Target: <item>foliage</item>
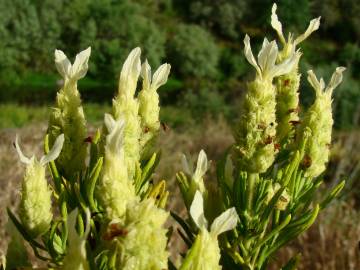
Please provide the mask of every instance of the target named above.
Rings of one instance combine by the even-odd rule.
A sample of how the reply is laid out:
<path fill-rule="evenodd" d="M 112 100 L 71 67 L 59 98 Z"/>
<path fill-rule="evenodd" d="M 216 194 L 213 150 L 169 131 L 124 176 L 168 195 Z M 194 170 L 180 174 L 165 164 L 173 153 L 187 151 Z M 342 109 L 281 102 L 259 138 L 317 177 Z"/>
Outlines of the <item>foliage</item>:
<path fill-rule="evenodd" d="M 219 56 L 219 49 L 208 32 L 200 27 L 195 25 L 190 25 L 180 24 L 174 31 L 174 35 L 169 43 L 169 51 L 173 57 L 173 61 L 178 64 L 175 69 L 184 77 L 193 77 L 197 76 L 201 78 L 214 78 L 217 74 L 217 67 Z"/>
<path fill-rule="evenodd" d="M 299 100 L 298 96 L 300 75 L 299 71 L 300 51 L 294 48 L 319 28 L 319 19 L 312 20 L 304 34 L 286 41 L 274 4 L 272 9 L 271 24 L 283 46 L 280 51 L 275 40 L 270 42 L 265 38 L 257 58 L 253 56 L 249 35 L 244 36 L 245 58 L 256 71 L 254 78 L 249 81 L 239 114 L 239 121 L 233 127 L 234 140 L 217 164 L 217 181 L 208 186 L 204 180 L 210 163 L 204 150 L 200 151 L 195 168 L 183 154 L 182 163 L 183 169 L 176 176 L 188 215 L 185 219 L 165 209 L 169 195 L 165 180 L 154 182 L 153 178 L 160 156 L 155 148 L 161 127 L 158 89 L 166 83 L 170 72 L 170 64 L 163 64 L 153 74 L 147 59 L 142 64 L 140 47 L 133 49 L 126 59 L 120 74 L 118 90 L 112 104 L 112 112 L 105 113 L 102 125 L 93 136 L 88 136 L 87 124 L 77 83 L 87 74 L 91 47 L 78 53 L 72 63 L 61 50 L 55 50 L 55 66 L 64 81 L 57 95 L 55 105 L 51 110 L 44 143 L 44 155 L 40 158 L 23 154 L 17 135 L 14 144 L 20 160 L 25 166 L 19 206 L 16 213 L 8 208 L 9 226 L 12 235 L 5 264 L 0 266 L 19 268 L 28 266 L 27 252 L 22 242 L 27 242 L 38 259 L 46 262 L 48 268 L 65 270 L 116 269 L 157 270 L 169 268 L 182 270 L 227 269 L 265 270 L 274 253 L 311 227 L 321 210 L 325 209 L 344 187 L 343 180 L 319 199 L 317 195 L 329 157 L 333 121 L 331 104 L 333 91 L 342 82 L 344 67 L 337 67 L 327 84 L 310 69 L 307 78 L 315 94 L 315 100 L 302 116 L 298 115 Z M 178 232 L 188 247 L 186 254 L 176 265 L 171 261 L 167 246 L 172 231 L 164 227 L 169 214 L 182 226 Z M 295 269 L 300 260 L 296 254 L 281 269 Z M 209 106 L 217 110 L 217 97 L 204 100 L 215 102 Z M 198 99 L 193 106 L 200 107 L 209 105 Z M 50 171 L 51 187 L 46 178 L 46 168 Z"/>

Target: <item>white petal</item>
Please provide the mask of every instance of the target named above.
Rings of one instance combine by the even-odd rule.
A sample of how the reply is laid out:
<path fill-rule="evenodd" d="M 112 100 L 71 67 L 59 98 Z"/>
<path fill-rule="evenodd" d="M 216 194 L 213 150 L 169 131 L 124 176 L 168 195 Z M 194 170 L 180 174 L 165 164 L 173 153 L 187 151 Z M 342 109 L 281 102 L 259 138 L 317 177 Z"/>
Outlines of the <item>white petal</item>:
<path fill-rule="evenodd" d="M 198 157 L 196 169 L 193 177 L 195 181 L 196 180 L 203 178 L 203 177 L 208 169 L 208 162 L 206 154 L 204 150 L 201 150 Z"/>
<path fill-rule="evenodd" d="M 141 52 L 140 48 L 137 47 L 131 51 L 129 55 L 125 61 L 120 75 L 119 87 L 119 91 L 120 93 L 124 93 L 130 96 L 132 96 L 135 94 L 137 83 L 138 78 L 140 74 L 141 69 L 141 65 L 140 56 Z"/>
<path fill-rule="evenodd" d="M 344 72 L 346 68 L 344 67 L 337 67 L 335 71 L 332 76 L 327 88 L 328 89 L 331 91 L 337 87 L 341 82 L 343 78 L 343 77 L 342 73 Z"/>
<path fill-rule="evenodd" d="M 267 39 L 265 37 L 263 41 L 262 47 L 258 54 L 258 64 L 260 67 L 263 72 L 266 64 L 266 63 L 269 52 L 269 51 L 271 48 Z"/>
<path fill-rule="evenodd" d="M 295 39 L 295 45 L 299 44 L 300 43 L 304 40 L 312 33 L 318 29 L 320 25 L 320 18 L 322 17 L 318 17 L 318 18 L 311 20 L 307 29 L 304 34 L 300 35 L 299 37 Z"/>
<path fill-rule="evenodd" d="M 204 215 L 203 200 L 202 194 L 198 191 L 196 191 L 193 201 L 190 207 L 190 214 L 193 220 L 200 230 L 201 229 L 207 229 L 207 221 Z"/>
<path fill-rule="evenodd" d="M 237 214 L 235 207 L 228 209 L 215 219 L 211 226 L 210 230 L 211 234 L 216 236 L 226 231 L 233 230 L 236 226 L 239 218 Z"/>
<path fill-rule="evenodd" d="M 277 57 L 278 53 L 278 49 L 277 45 L 275 41 L 270 42 L 272 43 L 268 43 L 266 50 L 265 48 L 265 53 L 266 55 L 264 56 L 265 62 L 264 60 L 264 65 L 262 68 L 263 74 L 266 75 L 270 75 L 270 77 L 275 77 L 275 75 L 274 75 L 278 69 L 279 66 L 276 66 L 275 64 Z"/>
<path fill-rule="evenodd" d="M 167 82 L 171 67 L 170 64 L 163 64 L 157 69 L 153 76 L 152 81 L 152 85 L 151 83 L 152 88 L 156 90 L 157 89 L 161 86 L 165 84 Z"/>
<path fill-rule="evenodd" d="M 294 53 L 288 58 L 284 61 L 278 65 L 274 66 L 270 73 L 271 73 L 271 77 L 275 77 L 283 75 L 289 73 L 294 67 L 298 62 L 299 56 L 300 58 L 300 54 L 301 53 L 298 52 Z"/>
<path fill-rule="evenodd" d="M 277 6 L 275 2 L 272 7 L 271 24 L 271 25 L 276 31 L 279 37 L 280 41 L 284 44 L 286 43 L 283 33 L 282 25 L 278 18 L 277 14 L 276 13 Z"/>
<path fill-rule="evenodd" d="M 146 61 L 142 64 L 141 71 L 141 76 L 143 79 L 143 89 L 148 89 L 150 88 L 151 80 L 151 68 L 147 60 L 144 60 Z"/>
<path fill-rule="evenodd" d="M 124 135 L 125 121 L 122 119 L 120 119 L 116 121 L 112 127 L 112 129 L 106 138 L 106 149 L 114 153 L 119 153 L 123 148 L 124 139 Z"/>
<path fill-rule="evenodd" d="M 21 149 L 18 142 L 19 138 L 18 140 L 18 136 L 16 133 L 15 146 L 16 150 L 19 156 L 21 162 L 26 164 L 30 164 L 31 163 L 31 159 L 26 157 L 21 150 Z"/>
<path fill-rule="evenodd" d="M 78 80 L 82 78 L 86 75 L 88 68 L 88 61 L 90 56 L 91 50 L 91 49 L 89 46 L 87 49 L 77 54 L 75 60 L 71 69 L 71 79 L 76 80 Z"/>
<path fill-rule="evenodd" d="M 114 127 L 116 122 L 111 114 L 105 113 L 104 116 L 104 123 L 109 133 L 113 130 Z"/>
<path fill-rule="evenodd" d="M 47 155 L 43 156 L 40 160 L 40 162 L 43 166 L 44 165 L 54 160 L 59 156 L 64 143 L 64 134 L 60 134 L 56 139 L 52 148 Z"/>
<path fill-rule="evenodd" d="M 60 74 L 64 79 L 68 77 L 70 74 L 71 64 L 69 60 L 66 56 L 63 51 L 59 50 L 55 50 L 55 64 L 57 69 Z"/>
<path fill-rule="evenodd" d="M 245 45 L 244 49 L 244 53 L 247 60 L 256 70 L 258 74 L 261 74 L 261 71 L 258 65 L 257 64 L 252 52 L 250 43 L 250 39 L 248 35 L 246 35 L 244 39 L 244 45 Z"/>
<path fill-rule="evenodd" d="M 182 167 L 185 173 L 191 176 L 193 173 L 192 169 L 188 162 L 185 154 L 181 154 L 181 159 Z"/>
<path fill-rule="evenodd" d="M 307 76 L 308 81 L 310 84 L 316 91 L 317 92 L 322 90 L 324 86 L 324 83 L 322 79 L 321 79 L 320 83 L 316 76 L 314 72 L 312 71 L 314 70 L 310 70 L 306 73 L 308 73 L 308 78 Z M 321 83 L 322 80 L 322 85 Z"/>

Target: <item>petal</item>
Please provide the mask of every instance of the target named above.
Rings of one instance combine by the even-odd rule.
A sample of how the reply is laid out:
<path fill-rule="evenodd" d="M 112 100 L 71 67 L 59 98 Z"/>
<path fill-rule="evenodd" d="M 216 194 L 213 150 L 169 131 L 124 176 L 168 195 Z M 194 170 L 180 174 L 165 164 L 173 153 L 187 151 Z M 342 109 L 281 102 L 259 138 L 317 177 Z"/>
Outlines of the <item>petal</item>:
<path fill-rule="evenodd" d="M 327 88 L 329 92 L 335 89 L 341 82 L 343 78 L 343 77 L 342 73 L 344 72 L 346 68 L 344 67 L 337 67 L 335 71 L 332 76 Z"/>
<path fill-rule="evenodd" d="M 271 71 L 270 74 L 271 77 L 275 77 L 283 75 L 289 73 L 294 67 L 298 62 L 298 60 L 301 54 L 299 53 L 301 52 L 294 52 L 293 54 L 284 61 L 278 65 L 275 65 Z"/>
<path fill-rule="evenodd" d="M 125 121 L 122 119 L 120 119 L 114 122 L 111 130 L 107 136 L 106 139 L 106 149 L 107 149 L 112 152 L 117 153 L 123 148 L 124 139 L 124 135 Z"/>
<path fill-rule="evenodd" d="M 104 123 L 109 133 L 113 130 L 114 127 L 116 122 L 111 114 L 105 113 L 104 116 Z"/>
<path fill-rule="evenodd" d="M 235 207 L 228 209 L 215 219 L 211 226 L 211 227 L 210 231 L 212 235 L 217 236 L 226 231 L 233 230 L 236 226 L 239 218 L 237 214 Z"/>
<path fill-rule="evenodd" d="M 89 46 L 87 49 L 77 54 L 75 60 L 71 69 L 71 79 L 78 80 L 82 78 L 86 75 L 88 68 L 88 61 L 90 56 L 91 50 L 91 49 Z"/>
<path fill-rule="evenodd" d="M 141 51 L 139 47 L 137 47 L 131 51 L 129 55 L 125 61 L 120 75 L 119 88 L 119 93 L 123 93 L 132 96 L 135 94 L 137 83 L 138 78 L 140 74 L 141 68 L 141 64 L 140 57 Z"/>
<path fill-rule="evenodd" d="M 21 162 L 26 164 L 30 164 L 31 163 L 31 159 L 26 157 L 23 153 L 19 145 L 18 141 L 19 139 L 17 134 L 16 133 L 15 146 L 16 150 L 19 156 Z"/>
<path fill-rule="evenodd" d="M 282 25 L 278 18 L 277 13 L 276 15 L 277 6 L 275 2 L 272 7 L 271 24 L 271 25 L 276 31 L 279 37 L 280 41 L 284 44 L 286 43 L 283 33 Z"/>
<path fill-rule="evenodd" d="M 295 44 L 296 45 L 300 43 L 308 37 L 312 33 L 318 29 L 320 25 L 320 21 L 321 17 L 318 17 L 318 18 L 311 20 L 308 27 L 305 32 L 305 33 L 296 38 L 294 42 Z"/>
<path fill-rule="evenodd" d="M 171 67 L 170 64 L 163 64 L 157 69 L 153 76 L 152 81 L 152 85 L 151 83 L 152 88 L 156 90 L 157 89 L 161 86 L 165 84 L 167 82 Z"/>
<path fill-rule="evenodd" d="M 147 60 L 144 60 L 146 61 L 142 64 L 141 71 L 141 76 L 143 79 L 143 89 L 148 89 L 150 88 L 151 80 L 151 69 L 150 65 L 149 65 Z"/>
<path fill-rule="evenodd" d="M 71 64 L 69 60 L 66 56 L 63 51 L 55 49 L 55 64 L 57 69 L 60 74 L 64 79 L 68 77 L 70 74 Z"/>
<path fill-rule="evenodd" d="M 258 54 L 258 63 L 262 71 L 264 71 L 265 66 L 267 61 L 267 56 L 268 58 L 269 51 L 271 48 L 267 39 L 265 37 L 263 41 L 262 47 Z"/>
<path fill-rule="evenodd" d="M 208 169 L 208 162 L 206 154 L 204 150 L 201 150 L 198 157 L 196 169 L 193 177 L 196 181 L 197 180 L 203 177 Z"/>
<path fill-rule="evenodd" d="M 258 65 L 257 64 L 252 52 L 250 43 L 250 39 L 248 35 L 246 35 L 244 39 L 244 45 L 245 45 L 244 49 L 244 53 L 247 60 L 256 70 L 258 74 L 261 74 L 261 71 Z"/>
<path fill-rule="evenodd" d="M 307 76 L 308 81 L 313 88 L 314 88 L 317 93 L 323 90 L 324 84 L 324 83 L 322 79 L 319 81 L 316 76 L 312 69 L 307 72 L 308 74 L 308 78 Z"/>
<path fill-rule="evenodd" d="M 56 139 L 52 148 L 47 155 L 43 156 L 40 160 L 40 164 L 43 165 L 44 165 L 54 160 L 59 156 L 64 143 L 64 134 L 60 134 Z"/>
<path fill-rule="evenodd" d="M 270 75 L 270 77 L 274 77 L 274 73 L 275 74 L 278 67 L 279 66 L 275 66 L 275 64 L 277 57 L 278 53 L 278 49 L 277 45 L 275 41 L 271 41 L 273 42 L 267 44 L 267 48 L 265 50 L 264 62 L 264 66 L 262 68 L 263 73 L 266 77 L 266 75 Z"/>
<path fill-rule="evenodd" d="M 200 230 L 204 228 L 207 229 L 207 221 L 204 215 L 203 202 L 203 198 L 201 193 L 197 190 L 194 197 L 193 201 L 190 207 L 190 214 L 193 220 Z"/>
<path fill-rule="evenodd" d="M 181 161 L 183 169 L 185 173 L 191 176 L 193 173 L 192 168 L 191 170 L 191 165 L 190 167 L 185 154 L 181 154 Z"/>

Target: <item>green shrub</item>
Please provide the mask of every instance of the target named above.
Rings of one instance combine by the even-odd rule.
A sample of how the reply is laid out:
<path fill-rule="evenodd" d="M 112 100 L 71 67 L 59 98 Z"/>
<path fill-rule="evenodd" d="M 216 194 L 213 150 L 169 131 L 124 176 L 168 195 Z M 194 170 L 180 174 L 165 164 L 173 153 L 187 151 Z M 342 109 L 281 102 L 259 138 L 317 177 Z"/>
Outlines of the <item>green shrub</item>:
<path fill-rule="evenodd" d="M 176 67 L 173 68 L 182 76 L 186 76 L 202 78 L 214 78 L 217 74 L 216 68 L 218 64 L 219 56 L 220 51 L 210 34 L 205 30 L 199 26 L 193 25 L 180 24 L 174 31 L 174 35 L 169 43 L 169 51 L 173 58 L 173 63 L 176 63 Z"/>

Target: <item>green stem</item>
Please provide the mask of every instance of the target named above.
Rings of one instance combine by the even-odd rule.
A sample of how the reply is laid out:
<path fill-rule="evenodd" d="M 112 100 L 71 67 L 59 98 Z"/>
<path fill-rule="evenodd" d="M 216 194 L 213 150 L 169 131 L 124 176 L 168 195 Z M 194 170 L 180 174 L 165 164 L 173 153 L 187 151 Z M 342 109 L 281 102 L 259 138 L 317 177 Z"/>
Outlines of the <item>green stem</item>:
<path fill-rule="evenodd" d="M 248 197 L 247 203 L 247 207 L 248 213 L 252 213 L 253 211 L 253 206 L 254 194 L 255 186 L 257 175 L 256 173 L 252 173 L 248 175 L 248 183 L 247 188 L 248 186 L 247 195 L 247 199 Z"/>

